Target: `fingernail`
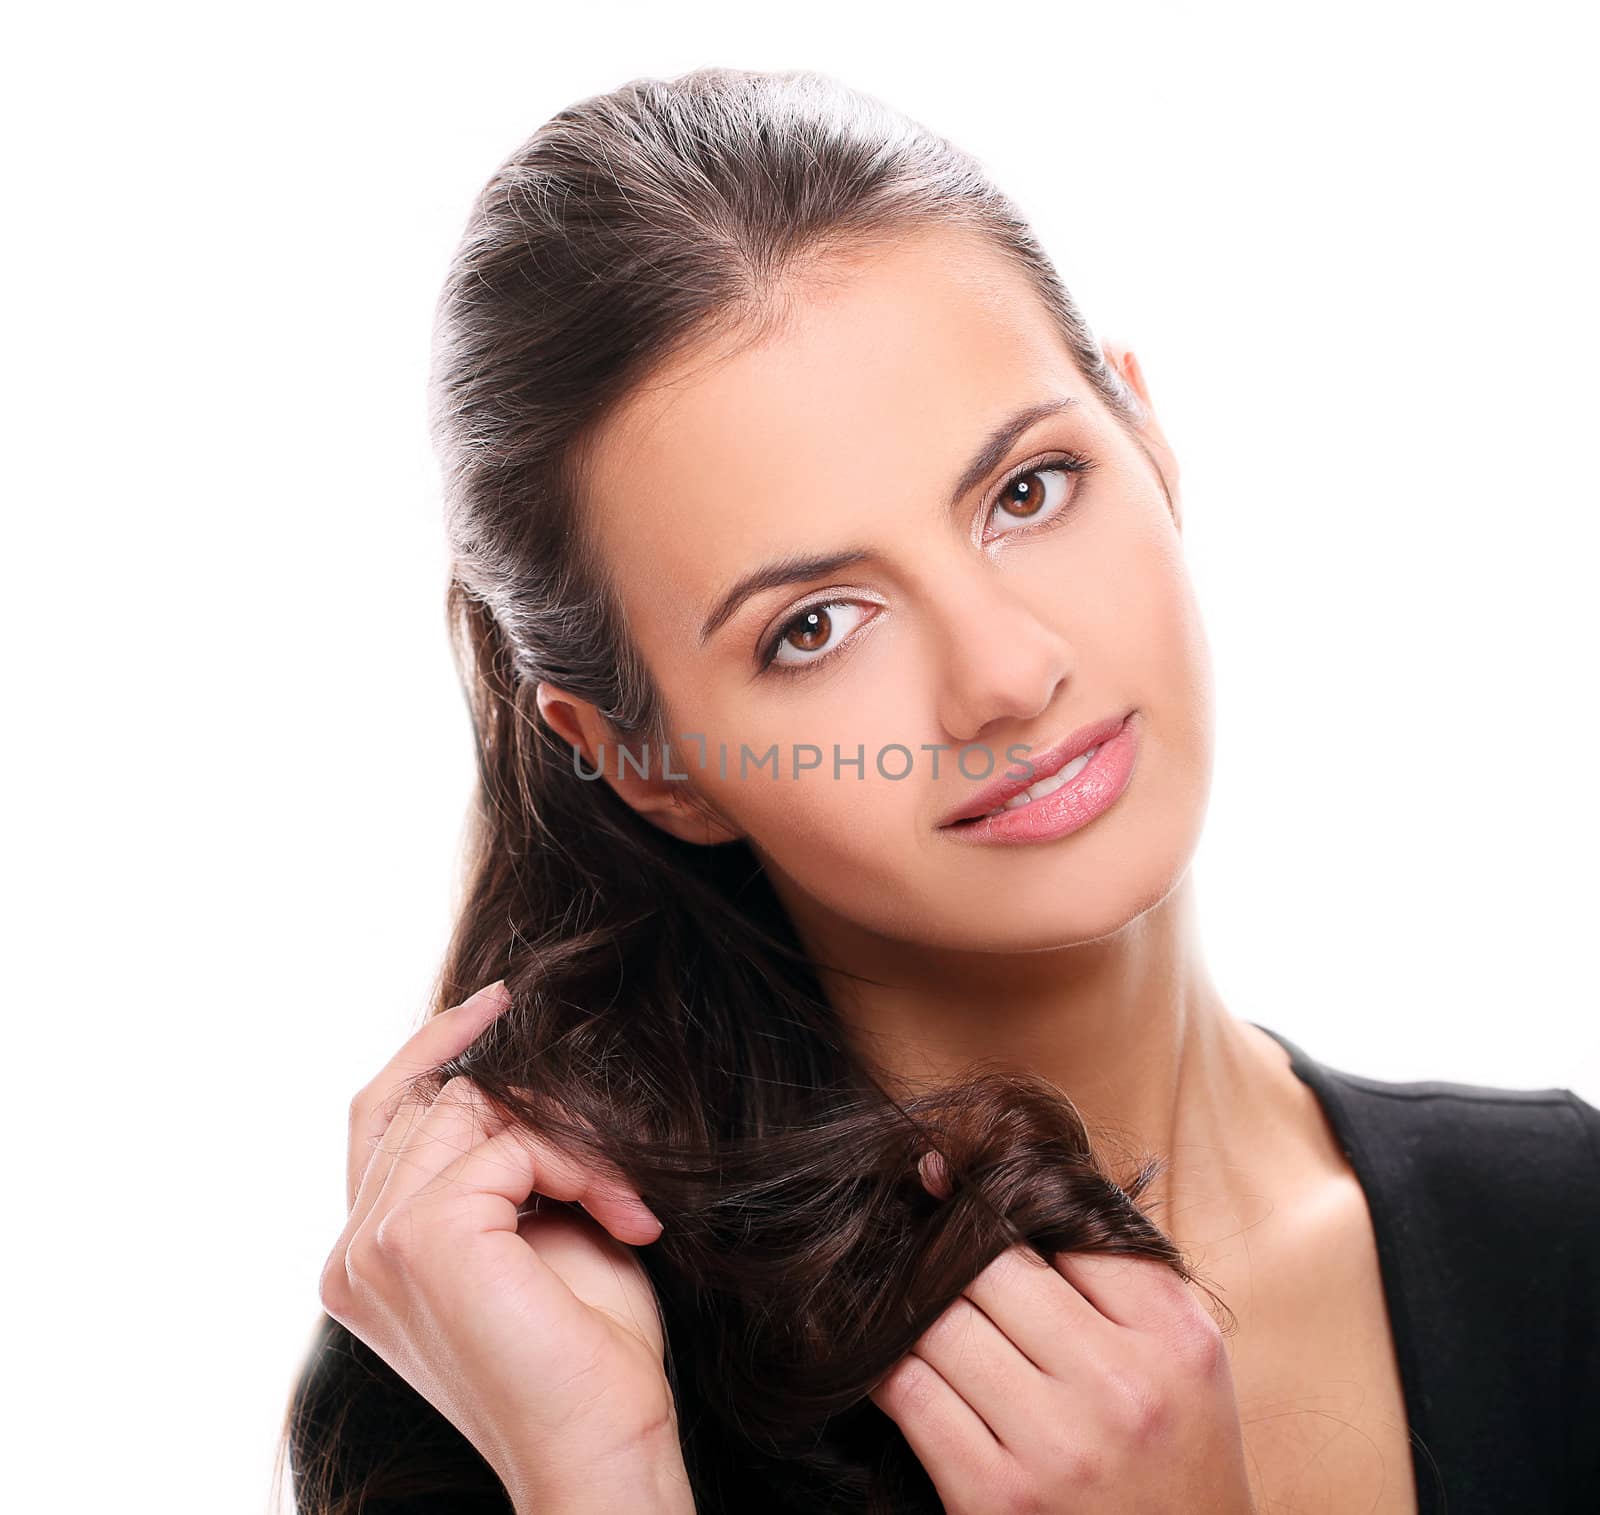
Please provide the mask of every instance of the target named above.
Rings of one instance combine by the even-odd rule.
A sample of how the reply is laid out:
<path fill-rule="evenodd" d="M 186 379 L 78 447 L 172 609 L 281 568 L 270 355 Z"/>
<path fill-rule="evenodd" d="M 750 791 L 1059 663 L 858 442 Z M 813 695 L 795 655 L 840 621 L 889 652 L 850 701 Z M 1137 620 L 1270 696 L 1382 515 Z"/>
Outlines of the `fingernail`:
<path fill-rule="evenodd" d="M 476 1008 L 483 1006 L 488 1002 L 500 999 L 506 995 L 506 988 L 504 978 L 481 988 L 461 1002 L 461 1008 L 471 1007 Z"/>
<path fill-rule="evenodd" d="M 918 1161 L 918 1172 L 924 1187 L 935 1197 L 941 1199 L 948 1198 L 952 1192 L 949 1180 L 948 1169 L 942 1154 L 931 1150 L 923 1153 Z"/>

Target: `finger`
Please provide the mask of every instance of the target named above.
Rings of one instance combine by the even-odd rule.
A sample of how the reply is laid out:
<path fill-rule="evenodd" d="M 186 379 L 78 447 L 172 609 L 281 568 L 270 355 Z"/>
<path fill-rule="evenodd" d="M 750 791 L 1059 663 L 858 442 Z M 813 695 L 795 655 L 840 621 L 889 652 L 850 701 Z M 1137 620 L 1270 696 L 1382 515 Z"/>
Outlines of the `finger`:
<path fill-rule="evenodd" d="M 433 1095 L 427 1084 L 407 1089 L 392 1120 L 375 1142 L 352 1204 L 347 1229 L 352 1236 L 377 1209 L 393 1201 L 385 1197 L 397 1166 L 412 1168 L 421 1165 L 423 1179 L 506 1122 L 483 1098 L 469 1079 L 463 1077 L 449 1080 Z M 419 1134 L 447 1089 L 452 1093 L 427 1130 L 438 1135 L 443 1122 L 457 1123 L 457 1116 L 471 1119 L 456 1131 L 454 1150 L 439 1153 L 437 1147 L 418 1146 Z M 430 1149 L 437 1159 L 428 1163 Z"/>
<path fill-rule="evenodd" d="M 399 1099 L 412 1079 L 465 1050 L 512 1000 L 503 980 L 484 987 L 459 1004 L 434 1015 L 405 1042 L 397 1052 L 355 1096 L 350 1111 L 347 1175 L 347 1207 L 353 1207 L 363 1174 L 372 1155 L 372 1148 L 397 1113 Z"/>
<path fill-rule="evenodd" d="M 358 1207 L 364 1203 L 374 1211 L 387 1211 L 434 1179 L 442 1170 L 507 1125 L 505 1118 L 491 1106 L 470 1078 L 459 1076 L 447 1080 L 429 1106 L 407 1103 L 378 1144 L 381 1149 L 367 1175 L 375 1182 L 381 1160 L 384 1177 L 375 1197 L 359 1196 Z M 404 1129 L 395 1133 L 404 1119 Z"/>
<path fill-rule="evenodd" d="M 550 1373 L 569 1374 L 574 1363 L 594 1362 L 605 1349 L 616 1328 L 614 1318 L 590 1306 L 552 1264 L 520 1234 L 516 1201 L 502 1192 L 479 1189 L 425 1194 L 391 1215 L 399 1220 L 409 1282 L 426 1300 L 427 1315 L 469 1361 L 503 1352 L 506 1330 L 528 1329 L 530 1342 L 550 1352 Z M 486 1310 L 470 1279 L 516 1280 L 514 1293 L 506 1302 L 511 1312 Z M 462 1273 L 468 1259 L 471 1272 Z"/>
<path fill-rule="evenodd" d="M 954 1511 L 983 1509 L 1001 1476 L 1006 1455 L 984 1421 L 931 1363 L 914 1352 L 902 1359 L 868 1396 L 896 1424 L 934 1484 L 943 1504 Z"/>
<path fill-rule="evenodd" d="M 976 1305 L 1040 1371 L 1068 1384 L 1083 1380 L 1087 1360 L 1105 1352 L 1106 1318 L 1065 1276 L 1030 1246 L 1017 1245 L 1000 1254 L 972 1280 L 962 1294 Z"/>
<path fill-rule="evenodd" d="M 431 1106 L 418 1096 L 402 1101 L 398 1112 L 380 1136 L 374 1141 L 367 1165 L 362 1174 L 346 1225 L 347 1234 L 352 1235 L 369 1219 L 379 1202 L 398 1156 L 416 1128 L 426 1116 Z"/>
<path fill-rule="evenodd" d="M 1121 1326 L 1155 1332 L 1180 1326 L 1200 1307 L 1172 1266 L 1160 1260 L 1128 1254 L 1059 1252 L 1052 1259 L 1057 1270 L 1106 1319 Z"/>
<path fill-rule="evenodd" d="M 921 1153 L 917 1166 L 919 1177 L 925 1189 L 935 1198 L 948 1199 L 953 1191 L 947 1161 L 941 1152 L 931 1149 Z"/>
<path fill-rule="evenodd" d="M 520 1208 L 534 1192 L 557 1200 L 580 1203 L 588 1214 L 618 1240 L 631 1245 L 644 1245 L 659 1239 L 663 1227 L 624 1180 L 588 1168 L 545 1139 L 521 1126 L 506 1126 L 443 1166 L 412 1193 L 419 1199 L 453 1191 L 475 1191 L 498 1195 Z"/>
<path fill-rule="evenodd" d="M 1039 1436 L 1039 1415 L 1047 1410 L 1042 1373 L 986 1314 L 963 1296 L 957 1298 L 915 1344 L 914 1354 L 929 1363 L 983 1421 L 993 1437 L 1007 1453 L 1018 1454 Z"/>

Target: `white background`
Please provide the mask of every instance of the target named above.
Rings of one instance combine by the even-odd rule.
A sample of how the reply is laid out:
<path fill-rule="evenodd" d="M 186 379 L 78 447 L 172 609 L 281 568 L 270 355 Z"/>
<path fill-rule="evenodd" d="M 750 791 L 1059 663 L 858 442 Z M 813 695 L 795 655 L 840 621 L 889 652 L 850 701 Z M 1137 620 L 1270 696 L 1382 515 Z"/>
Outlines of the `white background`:
<path fill-rule="evenodd" d="M 1571 1089 L 1600 1102 L 1594 968 L 1596 546 L 1592 43 L 1583 6 L 1052 4 L 776 7 L 526 4 L 35 7 L 5 42 L 5 637 L 11 694 L 5 855 L 12 1051 L 8 1355 L 17 1509 L 261 1511 L 280 1413 L 316 1314 L 315 1276 L 341 1225 L 346 1101 L 416 1024 L 445 939 L 470 747 L 443 629 L 444 558 L 421 402 L 431 306 L 472 196 L 497 163 L 557 108 L 635 77 L 709 64 L 820 68 L 881 96 L 975 151 L 1031 213 L 1098 331 L 1136 348 L 1183 469 L 1188 545 L 1219 675 L 1217 779 L 1198 874 L 1213 972 L 1231 1006 L 1352 1072 Z"/>

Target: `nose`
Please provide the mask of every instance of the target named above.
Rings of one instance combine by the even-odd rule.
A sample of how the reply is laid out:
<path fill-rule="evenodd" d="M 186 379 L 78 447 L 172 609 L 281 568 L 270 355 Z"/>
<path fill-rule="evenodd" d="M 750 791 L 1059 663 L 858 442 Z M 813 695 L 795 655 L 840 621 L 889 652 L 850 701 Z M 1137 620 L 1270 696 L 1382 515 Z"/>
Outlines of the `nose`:
<path fill-rule="evenodd" d="M 1074 665 L 1075 651 L 1065 636 L 1039 616 L 1022 596 L 987 564 L 969 563 L 959 577 L 950 576 L 933 612 L 938 630 L 940 673 L 938 717 L 944 730 L 955 744 L 975 742 L 999 723 L 1027 723 L 1049 707 Z"/>

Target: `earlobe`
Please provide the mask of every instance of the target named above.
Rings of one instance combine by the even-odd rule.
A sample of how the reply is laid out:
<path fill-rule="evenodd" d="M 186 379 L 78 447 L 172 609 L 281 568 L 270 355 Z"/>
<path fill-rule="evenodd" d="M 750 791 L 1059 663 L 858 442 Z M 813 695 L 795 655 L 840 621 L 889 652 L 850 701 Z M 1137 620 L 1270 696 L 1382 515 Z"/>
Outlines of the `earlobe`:
<path fill-rule="evenodd" d="M 655 825 L 680 839 L 697 845 L 712 846 L 739 839 L 741 834 L 703 804 L 698 804 L 680 792 L 674 783 L 669 791 L 656 791 L 646 803 L 629 802 Z"/>

